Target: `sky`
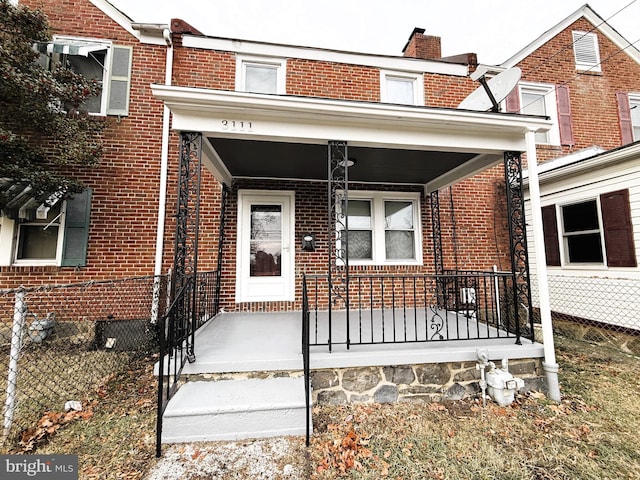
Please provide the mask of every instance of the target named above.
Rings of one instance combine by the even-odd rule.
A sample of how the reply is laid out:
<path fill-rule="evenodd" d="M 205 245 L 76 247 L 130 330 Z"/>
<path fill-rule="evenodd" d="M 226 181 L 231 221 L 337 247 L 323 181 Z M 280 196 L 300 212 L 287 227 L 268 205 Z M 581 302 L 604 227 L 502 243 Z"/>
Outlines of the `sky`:
<path fill-rule="evenodd" d="M 440 36 L 443 56 L 472 52 L 478 54 L 479 63 L 500 64 L 572 13 L 585 4 L 585 0 L 305 0 L 108 0 L 136 22 L 151 23 L 169 23 L 170 18 L 181 18 L 207 35 L 245 40 L 252 40 L 384 55 L 400 55 L 414 27 L 424 28 L 427 35 Z M 589 5 L 630 42 L 640 49 L 640 0 L 589 0 Z"/>

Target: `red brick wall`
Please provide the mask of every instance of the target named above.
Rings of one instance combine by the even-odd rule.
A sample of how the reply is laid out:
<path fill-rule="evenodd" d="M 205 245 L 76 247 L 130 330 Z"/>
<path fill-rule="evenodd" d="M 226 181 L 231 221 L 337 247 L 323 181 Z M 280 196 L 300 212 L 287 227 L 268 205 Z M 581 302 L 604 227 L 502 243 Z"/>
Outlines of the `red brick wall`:
<path fill-rule="evenodd" d="M 560 85 L 566 84 L 570 90 L 572 125 L 575 144 L 572 148 L 565 145 L 562 150 L 545 148 L 539 149 L 538 154 L 540 161 L 594 145 L 607 149 L 614 148 L 621 145 L 617 106 L 615 94 L 619 91 L 630 92 L 640 92 L 640 66 L 601 33 L 597 32 L 602 68 L 601 72 L 581 72 L 576 70 L 574 56 L 572 31 L 590 32 L 594 26 L 585 19 L 580 19 L 534 52 L 518 65 L 523 71 L 522 80 Z"/>
<path fill-rule="evenodd" d="M 135 72 L 132 78 L 129 117 L 107 117 L 108 127 L 105 133 L 104 156 L 99 165 L 79 172 L 79 177 L 93 190 L 87 262 L 87 266 L 79 269 L 56 267 L 0 267 L 0 288 L 10 288 L 20 285 L 31 286 L 43 283 L 63 283 L 149 275 L 153 275 L 160 174 L 160 159 L 162 116 L 162 104 L 151 95 L 151 83 L 164 83 L 164 72 L 166 48 L 162 46 L 141 45 L 137 40 L 86 0 L 25 0 L 20 3 L 32 7 L 41 7 L 48 15 L 54 33 L 108 39 L 117 44 L 133 46 L 133 68 Z M 168 188 L 172 194 L 175 190 L 175 178 Z M 171 227 L 166 240 L 171 238 Z M 172 158 L 177 158 L 174 150 Z"/>
<path fill-rule="evenodd" d="M 110 117 L 104 158 L 98 167 L 82 172 L 81 176 L 94 191 L 87 267 L 78 270 L 54 267 L 3 267 L 0 271 L 0 287 L 5 288 L 20 284 L 59 283 L 96 279 L 148 275 L 153 273 L 157 216 L 162 118 L 162 106 L 151 94 L 150 83 L 164 83 L 165 47 L 143 45 L 85 0 L 26 0 L 25 4 L 46 7 L 55 33 L 105 38 L 134 48 L 134 75 L 132 85 L 130 115 L 119 120 Z M 639 66 L 622 54 L 604 65 L 602 74 L 576 75 L 571 48 L 557 55 L 561 47 L 572 42 L 571 27 L 521 63 L 525 80 L 550 83 L 570 83 L 576 149 L 597 144 L 607 149 L 620 144 L 614 92 L 638 89 Z M 497 167 L 440 192 L 441 221 L 445 268 L 486 269 L 495 264 L 501 269 L 510 269 L 502 167 Z M 236 256 L 237 188 L 289 189 L 296 191 L 296 238 L 308 230 L 317 234 L 318 250 L 312 253 L 297 251 L 296 260 L 300 272 L 321 273 L 326 271 L 328 236 L 326 229 L 326 185 L 322 183 L 238 180 L 229 198 L 223 253 L 223 305 L 229 309 L 292 309 L 297 305 L 284 302 L 247 306 L 234 304 Z M 379 74 L 377 68 L 289 58 L 287 64 L 287 94 L 364 101 L 378 101 L 380 97 Z M 227 90 L 235 90 L 235 53 L 175 47 L 173 81 L 176 85 Z M 221 188 L 208 171 L 202 180 L 199 269 L 206 270 L 216 269 Z M 454 107 L 478 86 L 469 79 L 433 74 L 424 74 L 425 104 L 438 107 Z M 171 140 L 163 272 L 172 265 L 179 135 L 172 133 Z M 384 272 L 395 271 L 432 273 L 433 263 L 429 198 L 422 198 L 423 267 L 354 268 L 354 271 Z M 550 146 L 539 148 L 540 159 L 554 157 L 570 149 Z M 617 48 L 600 35 L 601 58 L 606 59 Z M 592 26 L 579 21 L 575 28 L 588 31 Z M 370 191 L 374 186 L 359 187 Z M 554 54 L 553 60 L 543 62 Z"/>

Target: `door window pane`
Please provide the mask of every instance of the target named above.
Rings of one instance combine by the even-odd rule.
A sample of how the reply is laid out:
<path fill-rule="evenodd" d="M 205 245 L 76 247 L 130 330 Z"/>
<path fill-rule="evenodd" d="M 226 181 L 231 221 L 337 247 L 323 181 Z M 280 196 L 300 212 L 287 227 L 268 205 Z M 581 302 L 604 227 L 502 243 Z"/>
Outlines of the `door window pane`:
<path fill-rule="evenodd" d="M 281 276 L 282 234 L 282 209 L 280 205 L 251 205 L 251 212 L 250 262 L 250 276 Z"/>

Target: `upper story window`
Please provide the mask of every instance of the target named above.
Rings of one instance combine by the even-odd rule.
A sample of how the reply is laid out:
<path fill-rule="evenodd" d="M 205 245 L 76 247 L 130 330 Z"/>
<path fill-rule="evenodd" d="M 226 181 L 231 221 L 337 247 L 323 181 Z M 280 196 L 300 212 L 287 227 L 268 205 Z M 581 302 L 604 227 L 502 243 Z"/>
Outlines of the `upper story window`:
<path fill-rule="evenodd" d="M 633 133 L 633 137 L 634 141 L 640 140 L 640 94 L 629 94 L 630 115 Z"/>
<path fill-rule="evenodd" d="M 275 59 L 260 57 L 250 57 L 238 55 L 236 59 L 236 90 L 246 92 L 272 94 L 286 94 L 286 60 L 282 59 Z"/>
<path fill-rule="evenodd" d="M 422 260 L 419 193 L 372 192 L 350 191 L 349 195 L 348 208 L 348 235 L 347 239 L 349 263 L 356 265 L 413 264 L 420 264 Z"/>
<path fill-rule="evenodd" d="M 548 132 L 538 132 L 535 134 L 536 138 L 536 143 L 558 145 L 560 144 L 560 140 L 558 124 L 558 116 L 555 89 L 554 85 L 520 83 L 519 87 L 520 95 L 520 113 L 531 115 L 547 116 L 556 123 Z"/>
<path fill-rule="evenodd" d="M 587 70 L 597 72 L 601 72 L 600 62 L 600 58 L 597 35 L 594 33 L 590 33 L 578 31 L 572 31 L 573 37 L 574 54 L 577 70 Z"/>
<path fill-rule="evenodd" d="M 381 94 L 381 102 L 408 105 L 424 105 L 424 87 L 422 79 L 422 74 L 416 74 L 403 72 L 383 71 L 380 72 L 381 78 L 380 90 Z"/>
<path fill-rule="evenodd" d="M 40 52 L 47 55 L 47 60 L 50 69 L 59 64 L 65 65 L 88 79 L 96 81 L 101 87 L 101 92 L 97 96 L 88 98 L 82 106 L 83 110 L 95 115 L 117 115 L 124 116 L 128 115 L 129 103 L 129 94 L 131 82 L 132 47 L 113 45 L 110 41 L 67 37 L 55 37 L 51 42 L 38 45 Z"/>

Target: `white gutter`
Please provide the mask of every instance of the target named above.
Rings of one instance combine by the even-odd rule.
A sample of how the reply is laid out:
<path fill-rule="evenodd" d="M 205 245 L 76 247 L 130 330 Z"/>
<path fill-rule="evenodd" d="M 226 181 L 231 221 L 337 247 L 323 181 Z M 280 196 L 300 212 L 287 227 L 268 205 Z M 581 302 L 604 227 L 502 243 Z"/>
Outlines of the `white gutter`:
<path fill-rule="evenodd" d="M 165 223 L 167 192 L 168 160 L 170 129 L 170 111 L 166 104 L 163 108 L 163 121 L 162 134 L 160 175 L 158 209 L 158 217 L 156 243 L 154 274 L 156 278 L 154 281 L 154 292 L 152 310 L 152 322 L 156 323 L 159 313 L 160 287 L 159 277 L 162 273 L 162 264 L 164 245 Z M 171 85 L 172 79 L 173 49 L 170 30 L 167 28 L 163 30 L 163 36 L 167 45 L 167 49 L 165 71 L 165 85 Z"/>
<path fill-rule="evenodd" d="M 536 261 L 536 271 L 538 282 L 538 293 L 543 338 L 544 354 L 543 369 L 545 373 L 548 391 L 548 396 L 552 401 L 560 402 L 561 398 L 558 377 L 559 366 L 556 361 L 552 324 L 547 272 L 546 262 L 544 262 L 545 252 L 538 172 L 535 138 L 535 132 L 530 131 L 525 134 L 527 146 L 529 188 L 531 207 L 533 241 L 537 258 L 542 260 Z"/>

